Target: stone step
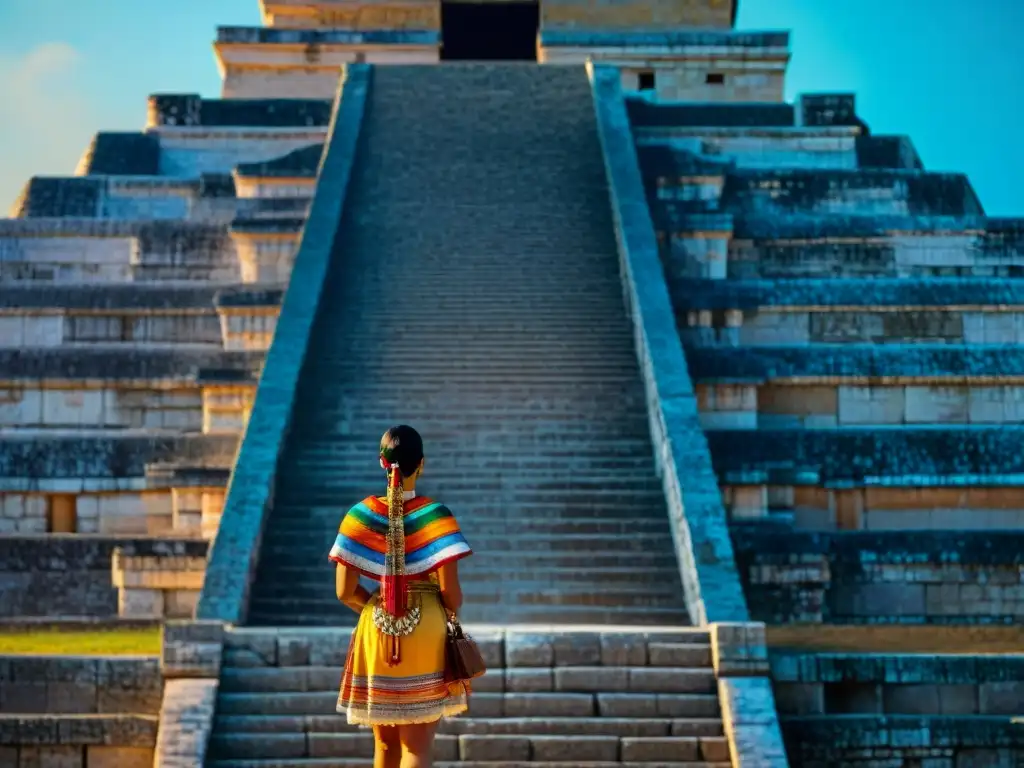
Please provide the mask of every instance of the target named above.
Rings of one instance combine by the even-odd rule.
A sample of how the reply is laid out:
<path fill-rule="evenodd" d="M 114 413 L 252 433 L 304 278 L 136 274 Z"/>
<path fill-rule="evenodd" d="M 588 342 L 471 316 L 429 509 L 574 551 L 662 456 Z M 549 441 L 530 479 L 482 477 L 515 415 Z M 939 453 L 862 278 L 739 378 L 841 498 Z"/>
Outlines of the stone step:
<path fill-rule="evenodd" d="M 436 759 L 433 763 L 434 768 L 733 768 L 731 761 L 665 761 L 660 759 L 653 762 L 585 761 L 560 762 L 556 761 L 490 761 L 458 760 L 454 762 Z M 247 759 L 221 758 L 206 761 L 208 768 L 372 768 L 372 760 L 365 758 L 345 758 Z"/>
<path fill-rule="evenodd" d="M 559 584 L 551 587 L 542 587 L 533 582 L 512 579 L 503 587 L 474 584 L 467 578 L 463 591 L 467 606 L 485 604 L 495 608 L 504 607 L 576 609 L 595 609 L 613 610 L 620 607 L 635 611 L 649 609 L 675 610 L 682 602 L 682 589 L 665 586 L 654 588 L 645 585 L 617 588 L 605 586 L 597 589 L 592 585 Z M 273 579 L 268 579 L 258 595 L 251 603 L 252 610 L 291 610 L 299 614 L 332 615 L 348 609 L 338 603 L 329 582 L 314 591 L 282 590 L 276 587 Z"/>
<path fill-rule="evenodd" d="M 578 479 L 571 477 L 556 479 L 554 475 L 544 479 L 518 479 L 513 476 L 500 478 L 500 489 L 503 496 L 510 495 L 519 490 L 527 492 L 533 497 L 547 491 L 550 495 L 583 495 L 622 492 L 630 493 L 640 491 L 656 492 L 662 489 L 661 481 L 651 472 L 645 475 L 614 477 L 603 479 L 596 477 L 586 477 Z M 299 473 L 294 471 L 278 479 L 278 490 L 308 487 L 310 483 L 320 490 L 342 492 L 353 492 L 355 482 L 343 477 L 335 477 L 329 473 Z M 446 478 L 435 476 L 433 481 L 440 485 Z M 445 487 L 451 489 L 457 476 L 450 482 L 446 482 Z M 362 489 L 365 493 L 365 484 Z"/>
<path fill-rule="evenodd" d="M 636 627 L 665 626 L 687 627 L 690 621 L 681 597 L 676 602 L 679 607 L 636 607 L 628 605 L 613 607 L 597 607 L 574 605 L 534 606 L 493 605 L 489 602 L 478 604 L 471 602 L 465 604 L 460 614 L 467 622 L 496 624 L 513 621 L 519 624 L 613 625 L 628 624 Z M 256 596 L 249 610 L 247 624 L 260 627 L 351 627 L 355 621 L 355 615 L 338 603 L 325 613 L 300 613 L 289 607 L 280 607 L 273 601 L 259 603 Z"/>
<path fill-rule="evenodd" d="M 622 737 L 722 737 L 723 725 L 720 718 L 617 718 L 604 717 L 582 718 L 480 718 L 459 717 L 440 721 L 439 734 L 508 735 L 527 734 L 550 735 L 604 735 Z M 295 733 L 340 734 L 363 733 L 360 727 L 348 724 L 344 717 L 333 715 L 282 716 L 262 715 L 218 715 L 213 728 L 219 733 Z"/>
<path fill-rule="evenodd" d="M 550 669 L 517 668 L 488 670 L 488 674 L 473 686 L 480 693 L 502 692 L 503 687 L 528 685 L 547 686 L 560 693 L 588 693 L 626 691 L 636 693 L 715 693 L 716 683 L 710 661 L 709 646 L 676 647 L 670 660 L 692 665 L 622 667 L 600 666 L 569 666 Z M 293 693 L 327 691 L 337 692 L 342 670 L 340 666 L 251 667 L 225 667 L 221 673 L 220 693 Z"/>
<path fill-rule="evenodd" d="M 664 534 L 638 533 L 627 538 L 598 534 L 576 534 L 556 535 L 534 534 L 482 535 L 474 537 L 473 546 L 489 553 L 496 551 L 542 551 L 550 553 L 579 552 L 613 553 L 627 551 L 649 551 L 653 548 L 668 551 L 672 545 Z M 324 553 L 324 546 L 333 542 L 302 541 L 287 545 L 271 539 L 265 545 L 266 551 L 277 557 L 294 553 L 294 558 L 289 559 L 315 557 Z"/>
<path fill-rule="evenodd" d="M 673 579 L 638 579 L 633 582 L 602 584 L 556 580 L 539 580 L 528 574 L 521 577 L 511 576 L 504 581 L 478 581 L 467 568 L 462 581 L 462 593 L 468 604 L 490 603 L 494 605 L 540 606 L 569 605 L 583 606 L 676 607 L 682 595 L 682 586 L 677 573 L 672 573 Z M 310 578 L 299 581 L 288 581 L 279 577 L 269 578 L 260 591 L 260 604 L 290 605 L 303 612 L 334 612 L 338 608 L 333 577 L 328 572 L 325 579 Z"/>
<path fill-rule="evenodd" d="M 470 558 L 460 563 L 460 568 L 473 569 L 474 579 L 479 574 L 494 574 L 495 579 L 506 578 L 509 573 L 509 567 L 517 566 L 536 574 L 544 574 L 546 569 L 584 570 L 589 567 L 614 574 L 634 571 L 666 573 L 670 571 L 675 575 L 679 574 L 676 554 L 670 547 L 660 551 L 625 553 L 560 553 L 558 564 L 553 565 L 549 554 L 534 554 L 509 551 L 501 552 L 488 552 L 485 563 L 477 564 L 473 561 L 483 558 Z M 307 561 L 300 564 L 275 563 L 272 567 L 283 579 L 292 574 L 308 573 L 311 564 Z"/>
<path fill-rule="evenodd" d="M 680 591 L 678 570 L 673 563 L 667 562 L 657 567 L 624 566 L 606 569 L 549 566 L 544 570 L 530 569 L 521 581 L 516 582 L 516 589 L 528 582 L 542 586 L 561 586 L 565 584 L 589 585 L 592 589 L 606 585 L 612 588 L 641 585 L 645 588 L 657 591 Z M 277 565 L 270 566 L 277 581 L 288 588 L 307 592 L 315 588 L 321 590 L 326 584 L 333 589 L 333 580 L 325 581 L 321 571 L 311 575 L 311 564 L 291 566 Z M 483 592 L 493 588 L 493 584 L 509 584 L 512 576 L 507 569 L 490 567 L 490 563 L 477 563 L 471 558 L 460 562 L 459 568 L 464 580 L 463 592 L 469 594 L 468 588 L 474 584 L 484 585 Z M 323 565 L 329 569 L 333 567 L 330 562 Z"/>
<path fill-rule="evenodd" d="M 548 537 L 568 535 L 624 535 L 645 534 L 670 536 L 668 519 L 651 518 L 610 520 L 583 520 L 545 519 L 534 516 L 521 518 L 507 513 L 501 518 L 485 518 L 474 511 L 458 517 L 463 530 L 478 536 L 518 535 L 523 537 L 537 535 Z M 324 517 L 303 520 L 292 517 L 274 516 L 272 525 L 267 525 L 267 530 L 273 532 L 276 543 L 305 544 L 311 535 L 319 535 L 338 524 L 338 515 L 336 511 L 330 518 Z"/>
<path fill-rule="evenodd" d="M 601 735 L 544 735 L 531 733 L 512 735 L 437 734 L 434 753 L 440 759 L 470 760 L 480 759 L 489 761 L 511 757 L 543 764 L 572 757 L 575 761 L 603 760 L 616 764 L 620 755 L 628 762 L 660 763 L 666 759 L 694 763 L 710 759 L 719 761 L 729 757 L 728 745 L 724 737 L 620 737 Z M 373 758 L 374 743 L 371 733 L 346 734 L 326 733 L 214 733 L 210 739 L 208 756 L 214 760 L 226 758 L 235 759 L 297 758 L 308 757 Z"/>
<path fill-rule="evenodd" d="M 716 693 L 635 692 L 627 693 L 478 693 L 471 695 L 468 716 L 472 718 L 588 718 L 597 717 L 630 718 L 668 717 L 673 719 L 720 718 L 720 706 Z M 219 693 L 217 701 L 217 716 L 244 715 L 293 716 L 336 715 L 338 690 L 276 693 L 269 696 L 267 692 L 251 693 L 243 692 Z"/>
<path fill-rule="evenodd" d="M 464 519 L 489 523 L 499 523 L 512 520 L 526 524 L 537 522 L 554 522 L 570 524 L 593 522 L 608 523 L 647 521 L 657 525 L 668 525 L 667 518 L 657 511 L 641 516 L 630 516 L 621 505 L 603 505 L 585 509 L 578 503 L 573 507 L 560 507 L 528 508 L 504 506 L 500 508 L 473 506 L 472 511 L 458 514 L 460 521 Z M 268 530 L 277 529 L 319 531 L 325 523 L 336 527 L 344 513 L 337 505 L 314 505 L 284 504 L 275 507 L 272 524 L 268 524 Z M 380 491 L 384 478 L 378 477 L 363 487 Z"/>

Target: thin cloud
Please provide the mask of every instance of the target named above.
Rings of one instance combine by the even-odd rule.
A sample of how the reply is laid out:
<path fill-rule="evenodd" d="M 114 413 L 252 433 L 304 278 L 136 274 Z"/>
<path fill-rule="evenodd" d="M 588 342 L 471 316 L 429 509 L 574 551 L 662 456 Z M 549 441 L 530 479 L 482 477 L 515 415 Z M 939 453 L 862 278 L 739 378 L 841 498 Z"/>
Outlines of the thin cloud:
<path fill-rule="evenodd" d="M 0 83 L 4 92 L 0 101 L 0 198 L 0 211 L 6 210 L 30 176 L 41 174 L 71 175 L 99 121 L 95 109 L 81 86 L 79 74 L 83 65 L 83 58 L 75 48 L 63 42 L 46 42 L 17 57 L 0 57 Z"/>

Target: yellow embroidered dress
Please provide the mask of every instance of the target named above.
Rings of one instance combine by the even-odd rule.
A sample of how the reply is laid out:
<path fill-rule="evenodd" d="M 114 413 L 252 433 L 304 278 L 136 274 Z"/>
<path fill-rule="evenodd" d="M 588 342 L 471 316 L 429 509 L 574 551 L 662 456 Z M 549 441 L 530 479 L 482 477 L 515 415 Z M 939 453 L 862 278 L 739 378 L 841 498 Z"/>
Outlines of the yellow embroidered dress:
<path fill-rule="evenodd" d="M 351 640 L 336 710 L 347 714 L 348 723 L 367 726 L 426 723 L 467 710 L 468 686 L 460 682 L 450 683 L 445 680 L 445 650 L 447 634 L 447 615 L 440 598 L 436 573 L 440 567 L 472 554 L 452 512 L 443 505 L 428 498 L 415 497 L 404 502 L 404 572 L 410 614 L 418 620 L 411 632 L 400 637 L 400 654 L 392 637 L 379 630 L 374 611 L 382 610 L 380 594 L 375 594 L 363 609 Z M 387 503 L 371 496 L 348 510 L 329 556 L 332 561 L 346 565 L 379 582 L 384 580 L 389 520 Z"/>

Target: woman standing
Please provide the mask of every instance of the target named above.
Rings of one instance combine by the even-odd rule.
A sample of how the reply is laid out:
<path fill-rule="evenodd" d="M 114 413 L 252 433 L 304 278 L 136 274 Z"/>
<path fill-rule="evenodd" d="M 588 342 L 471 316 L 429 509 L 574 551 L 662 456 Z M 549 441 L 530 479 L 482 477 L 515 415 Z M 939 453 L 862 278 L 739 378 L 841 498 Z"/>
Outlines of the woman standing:
<path fill-rule="evenodd" d="M 337 711 L 347 713 L 348 723 L 373 727 L 375 742 L 374 768 L 429 768 L 436 727 L 442 717 L 457 715 L 467 709 L 468 684 L 446 680 L 445 669 L 448 614 L 457 614 L 462 602 L 456 562 L 472 553 L 452 513 L 444 505 L 416 494 L 415 485 L 425 466 L 422 439 L 414 429 L 405 425 L 389 428 L 380 441 L 380 465 L 388 475 L 387 497 L 368 497 L 347 511 L 329 557 L 337 564 L 336 589 L 339 600 L 360 614 L 342 677 Z M 381 583 L 379 592 L 372 595 L 359 584 L 360 573 Z"/>

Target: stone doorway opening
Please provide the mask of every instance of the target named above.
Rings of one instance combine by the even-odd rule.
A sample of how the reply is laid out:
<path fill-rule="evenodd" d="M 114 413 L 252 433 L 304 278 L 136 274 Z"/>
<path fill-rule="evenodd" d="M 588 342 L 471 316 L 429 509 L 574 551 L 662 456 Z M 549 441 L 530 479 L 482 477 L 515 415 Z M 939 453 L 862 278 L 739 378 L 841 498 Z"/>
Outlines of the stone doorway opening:
<path fill-rule="evenodd" d="M 458 0 L 441 0 L 442 49 L 441 60 L 484 61 L 536 61 L 540 11 L 539 0 L 512 0 L 481 2 Z"/>

